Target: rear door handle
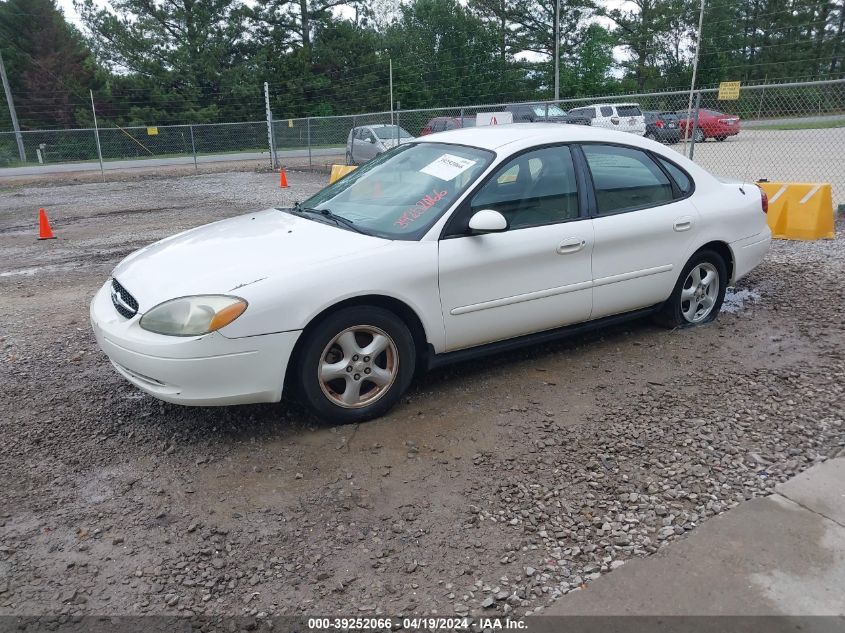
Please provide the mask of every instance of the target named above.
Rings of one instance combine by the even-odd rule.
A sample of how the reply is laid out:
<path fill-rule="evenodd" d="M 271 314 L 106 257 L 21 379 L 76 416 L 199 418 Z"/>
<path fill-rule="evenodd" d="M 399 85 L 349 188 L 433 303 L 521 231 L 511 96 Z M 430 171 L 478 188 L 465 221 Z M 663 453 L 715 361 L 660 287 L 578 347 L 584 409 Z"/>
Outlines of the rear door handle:
<path fill-rule="evenodd" d="M 692 228 L 693 223 L 691 218 L 687 217 L 683 217 L 678 219 L 674 222 L 673 227 L 674 231 L 679 232 L 687 231 Z"/>
<path fill-rule="evenodd" d="M 583 249 L 587 244 L 586 240 L 579 238 L 567 238 L 559 244 L 556 250 L 557 254 L 568 254 L 575 253 Z"/>

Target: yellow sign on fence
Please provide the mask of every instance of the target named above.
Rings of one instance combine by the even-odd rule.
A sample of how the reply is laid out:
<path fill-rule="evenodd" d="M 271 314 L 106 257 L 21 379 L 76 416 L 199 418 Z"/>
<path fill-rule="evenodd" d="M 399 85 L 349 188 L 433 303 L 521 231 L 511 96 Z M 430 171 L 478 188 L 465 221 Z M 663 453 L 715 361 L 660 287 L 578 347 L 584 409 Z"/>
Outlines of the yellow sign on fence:
<path fill-rule="evenodd" d="M 733 81 L 731 82 L 721 82 L 719 86 L 718 100 L 738 100 L 740 95 L 740 81 Z"/>
<path fill-rule="evenodd" d="M 158 127 L 147 127 L 147 134 L 151 136 L 158 135 Z"/>

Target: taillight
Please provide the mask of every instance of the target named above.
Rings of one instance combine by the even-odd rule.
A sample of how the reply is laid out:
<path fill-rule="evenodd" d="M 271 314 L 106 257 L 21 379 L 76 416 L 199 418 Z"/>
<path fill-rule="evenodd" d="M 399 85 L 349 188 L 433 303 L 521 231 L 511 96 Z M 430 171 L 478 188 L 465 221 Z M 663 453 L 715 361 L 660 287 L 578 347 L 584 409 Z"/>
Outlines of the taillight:
<path fill-rule="evenodd" d="M 657 128 L 662 129 L 664 126 L 664 124 L 662 120 L 658 120 L 654 123 Z"/>
<path fill-rule="evenodd" d="M 767 214 L 769 205 L 768 196 L 766 192 L 763 188 L 758 186 L 761 194 L 761 207 L 764 214 Z"/>

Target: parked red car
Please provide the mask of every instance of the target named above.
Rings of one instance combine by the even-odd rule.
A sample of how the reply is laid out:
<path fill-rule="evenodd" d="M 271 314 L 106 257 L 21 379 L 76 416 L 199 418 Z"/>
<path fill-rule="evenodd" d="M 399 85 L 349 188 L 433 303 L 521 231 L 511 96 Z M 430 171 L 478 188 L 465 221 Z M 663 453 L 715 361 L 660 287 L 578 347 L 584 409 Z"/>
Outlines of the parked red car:
<path fill-rule="evenodd" d="M 729 136 L 736 136 L 740 130 L 740 117 L 707 109 L 700 109 L 698 116 L 698 124 L 695 135 L 695 142 L 702 142 L 709 138 L 714 138 L 718 141 L 723 141 Z M 687 118 L 687 111 L 680 111 L 677 113 L 679 118 L 678 122 L 682 137 L 692 135 L 693 121 Z M 695 117 L 694 112 L 690 115 Z"/>
<path fill-rule="evenodd" d="M 421 130 L 418 136 L 421 136 L 438 132 L 466 127 L 474 127 L 476 122 L 475 116 L 466 116 L 464 117 L 436 117 L 429 120 Z"/>

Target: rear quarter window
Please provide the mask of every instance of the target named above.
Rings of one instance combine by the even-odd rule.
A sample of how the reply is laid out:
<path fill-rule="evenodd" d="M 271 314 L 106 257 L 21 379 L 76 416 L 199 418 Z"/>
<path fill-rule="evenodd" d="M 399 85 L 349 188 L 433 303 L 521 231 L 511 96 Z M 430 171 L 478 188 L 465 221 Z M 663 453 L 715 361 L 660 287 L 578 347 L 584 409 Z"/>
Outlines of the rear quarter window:
<path fill-rule="evenodd" d="M 691 179 L 684 171 L 669 161 L 663 158 L 658 156 L 657 159 L 670 175 L 677 185 L 679 190 L 685 195 L 689 194 L 693 188 Z"/>

